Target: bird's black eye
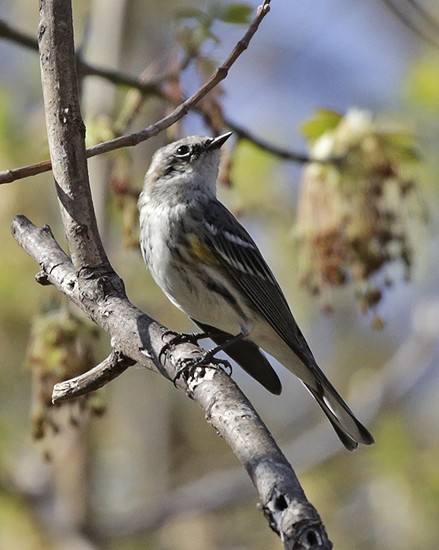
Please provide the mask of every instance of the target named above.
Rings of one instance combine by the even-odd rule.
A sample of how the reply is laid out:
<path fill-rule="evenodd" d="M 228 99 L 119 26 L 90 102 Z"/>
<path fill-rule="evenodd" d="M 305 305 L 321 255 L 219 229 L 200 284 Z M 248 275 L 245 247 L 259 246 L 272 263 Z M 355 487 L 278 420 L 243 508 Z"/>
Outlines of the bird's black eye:
<path fill-rule="evenodd" d="M 181 158 L 185 158 L 190 157 L 190 155 L 191 151 L 189 146 L 185 145 L 182 145 L 178 147 L 175 154 L 179 157 Z"/>

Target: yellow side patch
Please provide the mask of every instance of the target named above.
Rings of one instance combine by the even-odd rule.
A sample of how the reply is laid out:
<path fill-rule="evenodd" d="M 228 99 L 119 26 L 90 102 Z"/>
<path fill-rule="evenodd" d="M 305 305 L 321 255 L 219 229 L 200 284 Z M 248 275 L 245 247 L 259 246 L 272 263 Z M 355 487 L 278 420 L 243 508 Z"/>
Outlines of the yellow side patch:
<path fill-rule="evenodd" d="M 201 240 L 197 235 L 193 234 L 188 234 L 187 238 L 189 246 L 189 255 L 205 263 L 213 263 L 218 264 L 218 261 L 214 255 L 211 251 Z"/>

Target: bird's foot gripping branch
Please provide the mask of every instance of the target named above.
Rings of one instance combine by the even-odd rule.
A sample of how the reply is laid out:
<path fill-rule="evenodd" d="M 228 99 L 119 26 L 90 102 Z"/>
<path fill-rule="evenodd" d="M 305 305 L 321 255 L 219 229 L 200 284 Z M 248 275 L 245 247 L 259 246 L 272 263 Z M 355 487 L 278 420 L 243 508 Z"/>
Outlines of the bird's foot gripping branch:
<path fill-rule="evenodd" d="M 175 383 L 203 408 L 207 420 L 228 443 L 249 474 L 261 500 L 261 509 L 269 520 L 271 528 L 277 532 L 283 541 L 284 548 L 332 548 L 324 527 L 317 512 L 307 499 L 293 470 L 255 410 L 230 377 L 221 368 L 204 366 L 194 377 L 180 377 Z M 115 290 L 104 296 L 98 278 L 89 283 L 95 287 L 95 296 L 99 295 L 99 300 L 92 304 L 81 296 L 77 277 L 70 258 L 59 246 L 48 227 L 38 228 L 24 216 L 17 216 L 12 223 L 12 232 L 19 245 L 40 265 L 39 281 L 51 284 L 67 296 L 89 316 L 110 334 L 112 345 L 118 349 L 99 365 L 78 379 L 65 382 L 56 389 L 53 398 L 59 401 L 92 391 L 106 383 L 122 372 L 136 361 L 145 366 L 153 368 L 172 380 L 186 360 L 196 357 L 203 358 L 206 351 L 186 341 L 177 345 L 166 353 L 166 361 L 162 365 L 158 360 L 164 341 L 162 337 L 170 331 L 131 305 L 123 291 Z"/>

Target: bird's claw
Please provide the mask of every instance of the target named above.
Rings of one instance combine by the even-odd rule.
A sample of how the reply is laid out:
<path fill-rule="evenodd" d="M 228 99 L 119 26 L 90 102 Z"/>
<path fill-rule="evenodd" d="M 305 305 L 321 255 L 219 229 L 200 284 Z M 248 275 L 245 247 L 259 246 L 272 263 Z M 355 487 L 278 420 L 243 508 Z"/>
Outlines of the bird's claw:
<path fill-rule="evenodd" d="M 205 333 L 178 333 L 174 331 L 170 330 L 166 330 L 162 335 L 162 341 L 167 336 L 172 335 L 174 336 L 165 343 L 160 351 L 159 358 L 160 363 L 163 356 L 169 351 L 175 348 L 179 344 L 187 343 L 198 344 L 198 341 L 205 337 Z"/>
<path fill-rule="evenodd" d="M 173 381 L 175 387 L 177 382 L 181 377 L 185 376 L 186 382 L 194 370 L 199 367 L 208 363 L 211 368 L 220 369 L 224 370 L 229 377 L 232 373 L 232 368 L 228 361 L 215 358 L 215 357 L 210 356 L 210 352 L 206 352 L 205 356 L 194 358 L 188 358 L 182 360 Z"/>

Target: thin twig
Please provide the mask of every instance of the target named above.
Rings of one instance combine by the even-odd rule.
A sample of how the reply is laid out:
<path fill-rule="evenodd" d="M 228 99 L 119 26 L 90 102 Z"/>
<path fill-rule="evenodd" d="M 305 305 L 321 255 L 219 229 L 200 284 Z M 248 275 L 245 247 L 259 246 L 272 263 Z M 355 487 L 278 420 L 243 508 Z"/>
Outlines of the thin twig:
<path fill-rule="evenodd" d="M 14 169 L 10 169 L 6 170 L 0 172 L 0 184 L 10 183 L 14 181 L 36 175 L 50 171 L 52 167 L 52 164 L 50 160 L 47 160 L 40 162 Z"/>
<path fill-rule="evenodd" d="M 48 229 L 39 229 L 23 216 L 14 218 L 12 229 L 14 236 L 39 264 L 41 269 L 38 279 L 52 284 L 65 293 L 93 320 L 110 335 L 113 352 L 154 368 L 172 381 L 188 359 L 203 359 L 204 349 L 189 343 L 175 345 L 165 355 L 164 362 L 160 361 L 167 330 L 132 305 L 127 298 L 122 282 L 111 266 L 102 247 L 95 220 L 86 170 L 83 124 L 80 116 L 73 44 L 73 26 L 70 0 L 40 3 L 40 53 L 49 145 L 65 232 L 73 259 L 65 257 Z M 214 365 L 203 365 L 185 372 L 175 383 L 201 406 L 210 422 L 227 442 L 246 469 L 259 493 L 263 511 L 273 529 L 280 535 L 284 548 L 330 549 L 331 545 L 317 511 L 308 501 L 295 474 L 252 406 L 226 373 Z M 229 67 L 246 46 L 269 7 L 266 0 L 246 37 L 208 83 L 210 87 L 226 76 Z M 108 359 L 104 368 L 115 366 L 115 361 Z M 208 92 L 206 86 L 198 97 Z"/>
<path fill-rule="evenodd" d="M 204 85 L 168 115 L 156 123 L 139 132 L 132 133 L 98 144 L 87 149 L 86 153 L 87 159 L 123 147 L 134 146 L 156 135 L 182 118 L 205 96 L 227 76 L 229 70 L 240 55 L 244 52 L 263 19 L 268 13 L 270 0 L 264 0 L 263 4 L 258 7 L 255 18 L 242 39 L 236 45 L 225 61 Z M 44 172 L 50 170 L 51 164 L 47 161 L 26 167 L 0 172 L 0 183 L 9 183 L 19 178 Z M 111 71 L 102 71 L 102 75 L 114 77 L 115 73 Z M 150 90 L 148 83 L 143 83 L 142 86 L 148 86 L 148 91 L 157 91 L 156 86 L 152 86 Z M 134 78 L 129 85 L 139 83 Z"/>
<path fill-rule="evenodd" d="M 89 63 L 83 59 L 81 53 L 77 52 L 76 58 L 77 64 L 77 70 L 80 76 L 94 76 L 102 78 L 116 85 L 135 88 L 145 94 L 150 94 L 154 95 L 160 92 L 159 85 L 174 76 L 171 74 L 165 74 L 157 78 L 151 79 L 147 81 L 130 76 L 114 70 L 108 69 Z M 34 38 L 10 25 L 5 20 L 0 20 L 0 38 L 2 38 L 18 44 L 31 50 L 38 53 L 38 41 Z"/>
<path fill-rule="evenodd" d="M 156 123 L 139 132 L 131 133 L 100 144 L 95 145 L 87 150 L 88 157 L 108 152 L 121 147 L 133 146 L 147 139 L 156 135 L 176 122 L 184 116 L 204 97 L 223 80 L 225 79 L 231 67 L 240 55 L 244 52 L 263 19 L 268 13 L 270 0 L 264 0 L 264 2 L 257 10 L 256 16 L 243 38 L 239 41 L 225 61 L 215 72 L 205 84 L 191 96 L 181 104 L 168 115 Z"/>
<path fill-rule="evenodd" d="M 30 36 L 25 33 L 14 28 L 3 20 L 0 20 L 0 37 L 14 42 L 19 44 L 36 52 L 38 52 L 38 43 L 35 38 Z"/>
<path fill-rule="evenodd" d="M 255 20 L 244 37 L 236 46 L 223 65 L 217 71 L 206 84 L 201 87 L 195 94 L 186 100 L 168 116 L 138 133 L 130 134 L 93 146 L 86 150 L 87 158 L 122 147 L 136 145 L 165 129 L 183 117 L 190 110 L 194 108 L 199 101 L 204 96 L 223 79 L 237 58 L 245 49 L 261 21 L 269 9 L 268 2 L 261 7 L 261 13 L 256 16 Z M 175 76 L 175 73 L 167 73 L 153 79 L 134 78 L 116 71 L 98 67 L 87 62 L 77 55 L 77 69 L 80 76 L 94 75 L 103 78 L 117 85 L 127 86 L 138 90 L 143 94 L 155 96 L 164 99 L 168 99 L 161 86 L 165 81 Z M 282 159 L 302 163 L 311 161 L 308 156 L 278 147 L 256 137 L 238 125 L 226 118 L 224 123 L 240 137 L 249 141 L 261 148 Z M 51 161 L 45 161 L 14 169 L 5 170 L 0 172 L 0 184 L 4 184 L 52 170 Z M 38 47 L 37 41 L 0 20 L 0 37 L 6 38 L 37 51 Z"/>
<path fill-rule="evenodd" d="M 312 161 L 314 160 L 307 155 L 294 152 L 271 144 L 264 140 L 257 137 L 247 130 L 226 118 L 225 117 L 224 122 L 229 129 L 232 130 L 237 137 L 249 141 L 258 147 L 284 160 L 288 160 L 304 164 L 305 163 L 314 162 Z M 323 162 L 317 160 L 315 162 Z"/>
<path fill-rule="evenodd" d="M 112 351 L 108 357 L 97 366 L 83 374 L 71 379 L 55 384 L 52 394 L 52 403 L 55 404 L 63 401 L 81 396 L 96 390 L 102 387 L 115 378 L 135 363 L 131 358 L 127 357 L 122 354 Z"/>
<path fill-rule="evenodd" d="M 437 49 L 439 45 L 437 38 L 438 32 L 437 22 L 430 14 L 415 2 L 409 2 L 415 9 L 418 14 L 424 22 L 428 22 L 435 38 L 431 38 L 420 26 L 413 22 L 410 15 L 405 13 L 400 2 L 393 0 L 381 0 L 400 22 L 420 39 Z"/>
<path fill-rule="evenodd" d="M 221 369 L 207 365 L 196 369 L 189 376 L 180 376 L 175 384 L 202 407 L 206 416 L 219 434 L 227 441 L 246 469 L 258 491 L 264 513 L 269 520 L 272 528 L 280 534 L 285 549 L 304 548 L 311 550 L 328 550 L 332 547 L 317 511 L 307 500 L 296 476 L 257 413 L 230 377 Z M 103 280 L 95 281 L 95 303 L 83 300 L 74 268 L 70 259 L 59 247 L 48 227 L 40 228 L 34 226 L 25 216 L 17 216 L 12 223 L 13 234 L 18 243 L 40 266 L 46 280 L 66 295 L 103 329 L 109 332 L 114 349 L 119 353 L 130 357 L 145 367 L 154 368 L 170 379 L 174 379 L 184 360 L 204 356 L 204 349 L 189 343 L 178 344 L 167 355 L 163 365 L 158 361 L 168 330 L 132 305 L 121 290 L 113 288 L 108 295 Z"/>

